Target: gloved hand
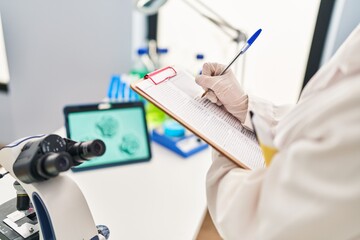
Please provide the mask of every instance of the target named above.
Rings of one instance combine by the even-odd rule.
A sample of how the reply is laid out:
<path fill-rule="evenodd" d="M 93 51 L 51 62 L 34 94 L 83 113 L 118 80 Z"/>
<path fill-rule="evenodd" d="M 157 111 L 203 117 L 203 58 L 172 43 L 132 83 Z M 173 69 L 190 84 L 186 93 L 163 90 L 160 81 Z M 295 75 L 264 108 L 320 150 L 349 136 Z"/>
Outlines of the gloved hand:
<path fill-rule="evenodd" d="M 211 89 L 205 96 L 212 102 L 220 106 L 223 105 L 229 113 L 230 113 L 238 119 L 244 124 L 248 108 L 248 97 L 240 85 L 232 71 L 229 68 L 223 75 L 219 76 L 221 72 L 225 69 L 225 66 L 217 63 L 205 63 L 202 70 L 202 74 L 195 78 L 196 83 L 204 88 L 204 90 Z"/>

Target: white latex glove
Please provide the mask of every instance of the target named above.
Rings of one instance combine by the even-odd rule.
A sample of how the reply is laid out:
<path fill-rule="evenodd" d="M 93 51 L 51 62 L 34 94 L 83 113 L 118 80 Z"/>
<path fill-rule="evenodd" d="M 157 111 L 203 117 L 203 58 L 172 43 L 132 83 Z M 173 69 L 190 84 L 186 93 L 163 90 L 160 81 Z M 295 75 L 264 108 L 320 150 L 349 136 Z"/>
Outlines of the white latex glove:
<path fill-rule="evenodd" d="M 248 108 L 248 97 L 240 85 L 232 71 L 229 68 L 223 75 L 219 76 L 219 75 L 225 68 L 225 66 L 217 63 L 205 63 L 202 70 L 202 74 L 196 77 L 195 82 L 204 88 L 204 90 L 210 89 L 205 96 L 207 98 L 212 102 L 220 106 L 223 105 L 228 112 L 244 123 L 246 116 Z"/>

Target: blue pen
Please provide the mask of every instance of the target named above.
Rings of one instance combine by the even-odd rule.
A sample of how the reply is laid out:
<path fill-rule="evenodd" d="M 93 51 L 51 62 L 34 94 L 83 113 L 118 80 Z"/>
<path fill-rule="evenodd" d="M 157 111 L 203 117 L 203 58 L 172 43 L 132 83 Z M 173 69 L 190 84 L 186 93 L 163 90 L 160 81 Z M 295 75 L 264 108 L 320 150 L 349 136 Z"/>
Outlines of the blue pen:
<path fill-rule="evenodd" d="M 262 30 L 263 29 L 259 29 L 249 38 L 247 42 L 240 51 L 234 58 L 220 74 L 221 75 L 223 75 L 230 66 L 236 61 L 239 56 L 245 53 L 257 38 L 260 34 Z"/>
<path fill-rule="evenodd" d="M 244 54 L 249 48 L 257 38 L 260 34 L 261 33 L 262 29 L 258 29 L 247 41 L 246 43 L 240 51 L 232 60 L 220 74 L 221 75 L 223 75 L 228 69 L 237 59 L 239 56 Z M 201 97 L 203 97 L 208 93 L 209 89 L 203 93 Z"/>

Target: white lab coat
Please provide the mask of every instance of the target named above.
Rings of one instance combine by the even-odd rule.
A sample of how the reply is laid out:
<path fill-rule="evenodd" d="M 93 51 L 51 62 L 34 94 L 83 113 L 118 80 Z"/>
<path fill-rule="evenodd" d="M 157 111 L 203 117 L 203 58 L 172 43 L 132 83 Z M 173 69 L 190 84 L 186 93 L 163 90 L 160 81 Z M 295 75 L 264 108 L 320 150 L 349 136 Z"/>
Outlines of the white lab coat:
<path fill-rule="evenodd" d="M 228 240 L 237 239 L 281 240 L 338 239 L 360 239 L 360 24 L 353 32 L 333 57 L 311 80 L 305 88 L 298 103 L 291 107 L 276 107 L 266 101 L 249 96 L 249 109 L 262 116 L 270 123 L 275 137 L 274 142 L 279 151 L 274 157 L 269 168 L 250 171 L 238 167 L 232 162 L 217 153 L 213 154 L 213 163 L 207 175 L 207 194 L 209 211 L 216 227 L 223 238 Z"/>

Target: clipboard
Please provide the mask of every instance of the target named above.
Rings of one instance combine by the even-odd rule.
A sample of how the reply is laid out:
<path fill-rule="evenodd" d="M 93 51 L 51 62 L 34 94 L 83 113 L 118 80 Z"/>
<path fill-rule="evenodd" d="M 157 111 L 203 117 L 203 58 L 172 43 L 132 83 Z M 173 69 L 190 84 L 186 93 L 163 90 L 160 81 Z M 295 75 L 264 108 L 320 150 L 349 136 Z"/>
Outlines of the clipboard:
<path fill-rule="evenodd" d="M 144 98 L 155 105 L 196 135 L 242 168 L 249 169 L 263 168 L 265 165 L 261 149 L 254 133 L 244 128 L 239 121 L 222 107 L 218 106 L 207 99 L 201 97 L 204 90 L 195 82 L 194 77 L 184 71 L 173 66 L 169 66 L 148 74 L 144 78 L 134 82 L 130 85 L 132 89 Z"/>

